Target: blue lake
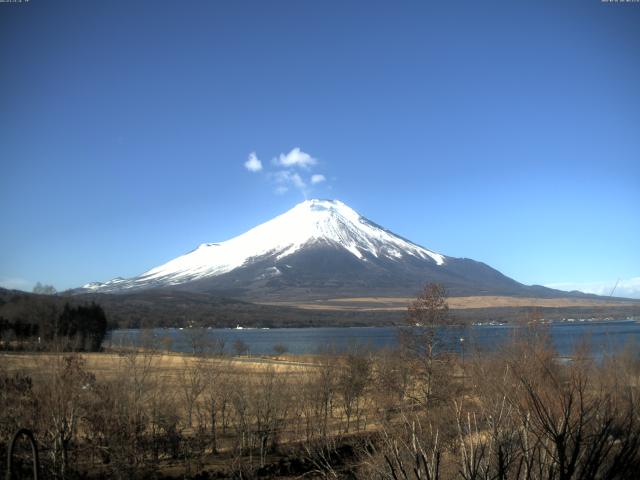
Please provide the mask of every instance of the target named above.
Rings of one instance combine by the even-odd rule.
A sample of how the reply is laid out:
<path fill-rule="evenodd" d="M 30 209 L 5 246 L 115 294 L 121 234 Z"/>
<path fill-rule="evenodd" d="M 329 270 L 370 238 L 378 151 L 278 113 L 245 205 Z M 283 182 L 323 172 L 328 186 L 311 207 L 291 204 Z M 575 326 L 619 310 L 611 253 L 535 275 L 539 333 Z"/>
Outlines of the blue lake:
<path fill-rule="evenodd" d="M 189 352 L 193 351 L 192 338 L 202 343 L 212 343 L 217 340 L 223 340 L 227 353 L 232 353 L 234 342 L 241 340 L 247 345 L 251 354 L 273 354 L 275 345 L 285 345 L 289 353 L 300 354 L 316 353 L 327 348 L 344 351 L 355 345 L 360 345 L 375 349 L 395 346 L 398 341 L 398 327 L 328 327 L 320 328 L 230 329 L 155 329 L 146 333 L 136 330 L 116 330 L 109 333 L 105 346 L 128 346 L 141 344 L 143 337 L 147 343 L 150 337 L 159 347 L 178 352 Z M 571 322 L 554 323 L 546 326 L 553 344 L 560 356 L 571 355 L 575 348 L 585 343 L 590 346 L 594 355 L 598 356 L 619 351 L 628 346 L 640 354 L 640 320 L 618 320 L 595 322 L 577 321 Z M 439 344 L 445 349 L 460 352 L 463 346 L 466 351 L 473 349 L 492 351 L 509 342 L 527 328 L 507 324 L 472 326 L 450 329 L 438 329 Z"/>

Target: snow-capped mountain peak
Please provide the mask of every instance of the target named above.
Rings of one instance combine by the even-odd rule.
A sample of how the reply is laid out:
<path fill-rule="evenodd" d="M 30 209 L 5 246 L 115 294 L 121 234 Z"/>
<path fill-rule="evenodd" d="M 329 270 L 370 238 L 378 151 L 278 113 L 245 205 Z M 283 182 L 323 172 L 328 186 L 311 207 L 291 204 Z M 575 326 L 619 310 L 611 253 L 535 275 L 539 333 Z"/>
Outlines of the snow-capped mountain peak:
<path fill-rule="evenodd" d="M 154 286 L 173 285 L 221 275 L 256 261 L 272 258 L 274 265 L 265 275 L 277 275 L 279 270 L 275 267 L 275 263 L 305 248 L 317 245 L 328 245 L 344 249 L 359 260 L 365 262 L 369 259 L 383 258 L 393 260 L 412 257 L 440 266 L 446 263 L 446 257 L 412 243 L 371 222 L 340 201 L 312 199 L 300 203 L 288 211 L 236 237 L 220 243 L 203 243 L 194 250 L 130 279 L 115 279 L 105 283 L 92 282 L 82 288 L 95 291 L 117 291 Z"/>

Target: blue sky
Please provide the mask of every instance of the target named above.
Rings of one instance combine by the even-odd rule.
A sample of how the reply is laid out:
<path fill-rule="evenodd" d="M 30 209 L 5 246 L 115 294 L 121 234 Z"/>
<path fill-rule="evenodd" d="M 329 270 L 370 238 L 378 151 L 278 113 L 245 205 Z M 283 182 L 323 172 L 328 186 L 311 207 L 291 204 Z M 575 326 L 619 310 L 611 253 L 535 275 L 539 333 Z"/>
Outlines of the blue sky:
<path fill-rule="evenodd" d="M 292 207 L 306 197 L 338 198 L 361 213 L 397 233 L 438 252 L 481 260 L 524 283 L 607 283 L 640 275 L 640 4 L 604 3 L 600 1 L 315 2 L 305 1 L 76 2 L 34 0 L 18 4 L 0 2 L 0 284 L 29 290 L 37 280 L 63 289 L 118 276 L 133 276 L 206 242 L 225 240 Z M 250 172 L 244 165 L 254 153 L 263 170 Z M 299 160 L 306 154 L 315 161 L 301 167 Z"/>

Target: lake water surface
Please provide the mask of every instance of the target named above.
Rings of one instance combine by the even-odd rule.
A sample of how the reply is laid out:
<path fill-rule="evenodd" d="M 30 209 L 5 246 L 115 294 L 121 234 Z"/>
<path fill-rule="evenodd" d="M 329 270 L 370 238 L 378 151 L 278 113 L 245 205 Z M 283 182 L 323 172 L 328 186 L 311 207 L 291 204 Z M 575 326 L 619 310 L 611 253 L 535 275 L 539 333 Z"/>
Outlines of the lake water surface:
<path fill-rule="evenodd" d="M 396 346 L 398 339 L 398 327 L 326 327 L 321 328 L 227 329 L 155 329 L 151 331 L 153 339 L 159 346 L 178 352 L 192 352 L 193 338 L 202 343 L 223 340 L 227 353 L 234 353 L 233 343 L 240 339 L 247 345 L 251 354 L 273 354 L 275 345 L 285 345 L 288 352 L 298 354 L 316 353 L 327 348 L 344 351 L 355 345 L 361 345 L 374 349 Z M 595 356 L 619 351 L 628 346 L 640 353 L 640 321 L 628 320 L 614 320 L 598 322 L 580 321 L 548 324 L 548 331 L 553 344 L 561 356 L 570 356 L 576 347 L 586 342 Z M 526 327 L 507 325 L 481 325 L 449 329 L 440 328 L 437 333 L 441 345 L 448 350 L 457 351 L 475 349 L 492 351 L 509 342 L 519 333 L 523 333 Z M 106 346 L 127 346 L 140 344 L 144 335 L 138 330 L 114 330 L 107 336 Z"/>

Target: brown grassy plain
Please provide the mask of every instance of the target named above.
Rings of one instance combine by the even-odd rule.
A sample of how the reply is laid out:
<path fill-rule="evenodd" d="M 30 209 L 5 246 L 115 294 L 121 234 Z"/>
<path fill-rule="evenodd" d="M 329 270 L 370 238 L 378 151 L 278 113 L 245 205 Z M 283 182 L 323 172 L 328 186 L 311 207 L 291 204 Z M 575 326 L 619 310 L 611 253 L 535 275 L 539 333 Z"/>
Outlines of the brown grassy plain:
<path fill-rule="evenodd" d="M 543 298 L 500 296 L 466 296 L 464 297 L 449 297 L 447 301 L 450 309 L 467 309 L 512 307 L 551 308 L 584 307 L 595 307 L 600 308 L 630 306 L 639 306 L 639 301 L 619 299 L 565 298 Z M 319 310 L 352 311 L 406 311 L 407 307 L 414 299 L 410 297 L 354 297 L 352 298 L 340 298 L 312 301 L 290 302 L 276 302 L 264 303 L 271 305 L 290 306 L 304 309 Z"/>
<path fill-rule="evenodd" d="M 465 363 L 455 355 L 434 355 L 424 348 L 430 337 L 416 337 L 399 351 L 355 351 L 337 355 L 258 357 L 210 357 L 168 353 L 157 350 L 127 350 L 99 353 L 0 353 L 0 376 L 12 392 L 0 392 L 0 441 L 21 425 L 33 429 L 45 449 L 48 471 L 57 476 L 68 469 L 91 478 L 334 478 L 392 478 L 401 464 L 420 472 L 403 478 L 557 480 L 555 476 L 522 476 L 523 461 L 547 471 L 566 467 L 554 452 L 571 451 L 576 457 L 575 474 L 563 478 L 574 480 L 593 467 L 602 474 L 594 478 L 628 480 L 640 466 L 640 419 L 638 381 L 640 373 L 640 357 L 631 349 L 600 364 L 577 352 L 572 363 L 558 363 L 544 327 L 533 326 L 499 352 L 467 355 Z M 594 444 L 608 447 L 605 456 L 594 456 Z M 567 428 L 561 437 L 554 434 L 558 423 Z M 33 381 L 30 388 L 19 380 L 27 376 Z M 60 432 L 70 441 L 57 444 Z M 504 451 L 512 461 L 504 464 Z"/>

